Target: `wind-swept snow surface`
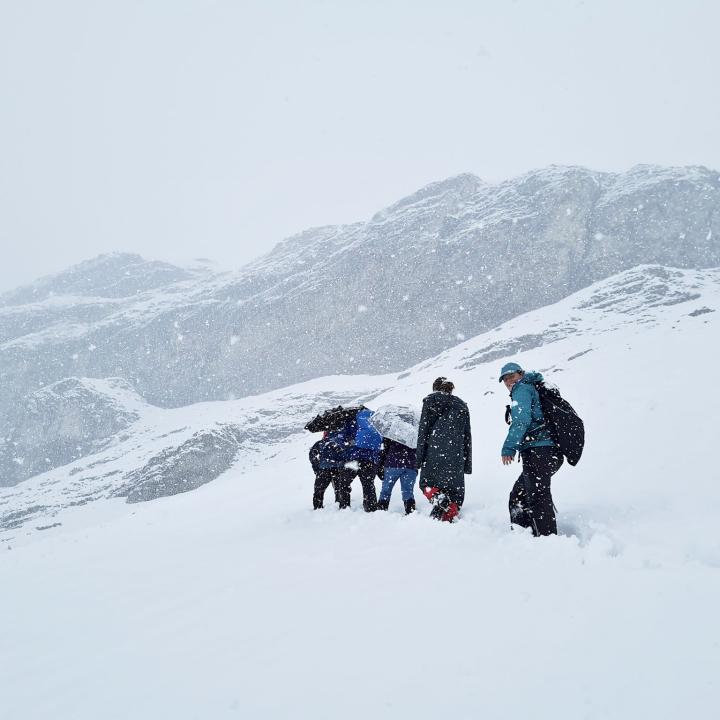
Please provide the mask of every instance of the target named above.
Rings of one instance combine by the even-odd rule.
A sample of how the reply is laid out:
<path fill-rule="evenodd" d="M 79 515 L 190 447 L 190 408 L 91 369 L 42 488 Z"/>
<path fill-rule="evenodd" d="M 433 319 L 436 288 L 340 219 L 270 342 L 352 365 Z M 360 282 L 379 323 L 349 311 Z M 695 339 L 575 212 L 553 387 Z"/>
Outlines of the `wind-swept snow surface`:
<path fill-rule="evenodd" d="M 450 377 L 472 412 L 474 461 L 461 521 L 454 525 L 433 523 L 418 492 L 419 513 L 404 517 L 397 488 L 388 513 L 363 514 L 357 487 L 351 511 L 336 511 L 328 491 L 325 510 L 311 511 L 312 476 L 306 454 L 314 436 L 296 433 L 268 447 L 262 461 L 235 465 L 218 479 L 194 491 L 131 506 L 118 499 L 88 504 L 62 515 L 62 526 L 0 544 L 1 689 L 0 718 L 7 719 L 247 718 L 504 718 L 575 719 L 712 717 L 716 711 L 720 662 L 720 535 L 720 475 L 714 458 L 720 390 L 713 376 L 720 335 L 717 270 L 696 274 L 642 269 L 515 320 L 410 370 L 369 404 L 418 404 L 436 374 Z M 497 368 L 510 357 L 554 380 L 586 421 L 588 444 L 578 468 L 563 467 L 552 481 L 561 535 L 538 539 L 508 528 L 506 499 L 519 468 L 499 463 L 506 392 L 497 382 Z"/>

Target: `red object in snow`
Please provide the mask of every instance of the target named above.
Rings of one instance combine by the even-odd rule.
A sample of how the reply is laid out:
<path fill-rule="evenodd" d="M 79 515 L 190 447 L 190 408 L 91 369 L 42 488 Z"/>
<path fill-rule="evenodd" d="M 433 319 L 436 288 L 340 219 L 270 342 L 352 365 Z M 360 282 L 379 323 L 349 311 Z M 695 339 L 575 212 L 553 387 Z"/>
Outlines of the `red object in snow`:
<path fill-rule="evenodd" d="M 456 502 L 452 502 L 449 507 L 447 511 L 442 515 L 441 520 L 447 522 L 453 522 L 459 513 L 459 508 Z"/>
<path fill-rule="evenodd" d="M 426 487 L 421 490 L 429 502 L 433 503 L 433 498 L 440 493 L 439 488 L 435 487 Z"/>

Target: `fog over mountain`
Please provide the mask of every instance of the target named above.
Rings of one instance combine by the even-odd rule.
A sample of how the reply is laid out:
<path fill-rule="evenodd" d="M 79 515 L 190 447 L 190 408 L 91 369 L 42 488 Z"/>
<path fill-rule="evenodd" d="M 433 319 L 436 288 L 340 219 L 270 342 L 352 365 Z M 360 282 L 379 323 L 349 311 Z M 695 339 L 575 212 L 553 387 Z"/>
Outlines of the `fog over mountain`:
<path fill-rule="evenodd" d="M 48 463 L 69 462 L 97 447 L 97 440 L 65 422 L 48 431 L 42 401 L 58 404 L 55 384 L 68 378 L 122 378 L 144 402 L 168 408 L 206 400 L 225 400 L 271 390 L 323 375 L 396 372 L 527 311 L 552 303 L 592 283 L 644 262 L 689 269 L 720 266 L 720 175 L 703 167 L 674 168 L 639 166 L 624 174 L 595 172 L 579 167 L 549 167 L 494 186 L 468 174 L 435 183 L 379 212 L 367 222 L 310 229 L 280 243 L 270 254 L 234 273 L 215 274 L 204 268 L 185 269 L 128 255 L 101 256 L 0 297 L 0 409 L 5 458 L 16 457 L 11 438 L 57 432 L 57 448 Z M 2 484 L 11 484 L 29 476 L 28 468 L 11 472 L 5 464 Z M 94 393 L 96 388 L 73 386 L 72 398 Z"/>

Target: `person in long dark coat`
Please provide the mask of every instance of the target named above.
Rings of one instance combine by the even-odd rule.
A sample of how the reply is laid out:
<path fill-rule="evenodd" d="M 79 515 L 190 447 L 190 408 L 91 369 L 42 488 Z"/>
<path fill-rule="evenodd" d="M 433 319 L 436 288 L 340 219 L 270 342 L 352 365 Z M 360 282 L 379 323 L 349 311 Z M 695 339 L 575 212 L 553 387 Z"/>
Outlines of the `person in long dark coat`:
<path fill-rule="evenodd" d="M 453 394 L 454 384 L 442 376 L 433 382 L 433 392 L 424 399 L 418 435 L 416 462 L 420 475 L 419 486 L 428 500 L 433 504 L 432 517 L 451 522 L 455 519 L 464 501 L 465 491 L 464 475 L 472 473 L 470 416 L 467 404 Z"/>

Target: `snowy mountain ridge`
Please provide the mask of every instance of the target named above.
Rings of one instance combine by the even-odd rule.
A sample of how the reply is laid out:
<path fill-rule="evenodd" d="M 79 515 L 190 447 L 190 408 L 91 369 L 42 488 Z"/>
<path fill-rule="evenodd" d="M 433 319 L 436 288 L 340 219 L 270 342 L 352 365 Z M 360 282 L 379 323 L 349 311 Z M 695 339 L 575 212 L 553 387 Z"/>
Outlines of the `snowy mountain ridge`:
<path fill-rule="evenodd" d="M 378 213 L 368 222 L 310 229 L 279 244 L 272 252 L 234 273 L 185 270 L 124 255 L 99 258 L 0 297 L 0 412 L 37 388 L 67 377 L 126 377 L 149 403 L 169 407 L 258 393 L 327 374 L 381 373 L 398 371 L 522 313 L 556 301 L 592 283 L 642 263 L 691 268 L 720 266 L 720 182 L 718 173 L 701 167 L 673 168 L 639 166 L 624 174 L 600 173 L 577 167 L 549 167 L 493 186 L 467 174 L 434 183 Z"/>
<path fill-rule="evenodd" d="M 88 405 L 82 393 L 93 392 L 94 449 L 79 451 L 65 465 L 32 477 L 57 447 L 56 432 L 32 437 L 23 426 L 11 440 L 12 457 L 5 457 L 6 465 L 26 466 L 29 478 L 14 488 L 0 489 L 0 525 L 6 538 L 16 538 L 62 521 L 69 508 L 118 497 L 137 502 L 193 490 L 233 469 L 250 474 L 296 437 L 310 438 L 301 430 L 307 420 L 319 411 L 340 403 L 365 403 L 372 407 L 386 400 L 418 404 L 436 375 L 453 375 L 459 388 L 472 387 L 475 394 L 483 398 L 497 394 L 496 368 L 509 358 L 541 355 L 554 358 L 536 368 L 563 383 L 562 373 L 579 361 L 608 347 L 622 347 L 626 337 L 651 331 L 672 333 L 683 326 L 700 325 L 710 343 L 720 304 L 720 269 L 685 270 L 643 265 L 596 284 L 553 305 L 527 313 L 402 372 L 376 376 L 329 376 L 243 399 L 202 403 L 175 409 L 163 409 L 145 404 L 125 381 L 93 381 L 79 378 L 54 386 L 51 395 L 55 402 L 42 410 L 48 425 Z M 72 451 L 77 436 L 70 434 L 67 441 Z M 111 407 L 116 407 L 116 416 L 106 417 Z M 84 400 L 77 406 L 78 392 Z"/>
<path fill-rule="evenodd" d="M 664 168 L 641 166 L 623 174 L 595 173 L 579 167 L 551 167 L 493 186 L 468 174 L 432 184 L 379 213 L 367 223 L 311 229 L 278 245 L 273 252 L 235 273 L 213 274 L 203 262 L 189 271 L 122 253 L 100 257 L 0 297 L 0 486 L 10 486 L 95 453 L 130 421 L 129 416 L 112 425 L 113 404 L 91 389 L 86 421 L 77 398 L 47 399 L 47 423 L 35 409 L 44 391 L 71 378 L 124 378 L 144 402 L 165 408 L 248 396 L 326 375 L 382 374 L 402 371 L 525 311 L 553 303 L 572 292 L 623 269 L 650 260 L 665 266 L 703 267 L 720 265 L 720 234 L 717 229 L 720 188 L 717 174 L 703 168 Z M 217 468 L 228 464 L 236 435 L 222 432 L 222 438 L 196 440 L 194 445 L 216 442 L 227 449 Z M 544 342 L 542 338 L 522 338 L 509 347 L 495 347 L 494 355 Z M 659 289 L 663 303 L 670 292 L 663 286 Z M 642 283 L 667 283 L 646 276 Z"/>

